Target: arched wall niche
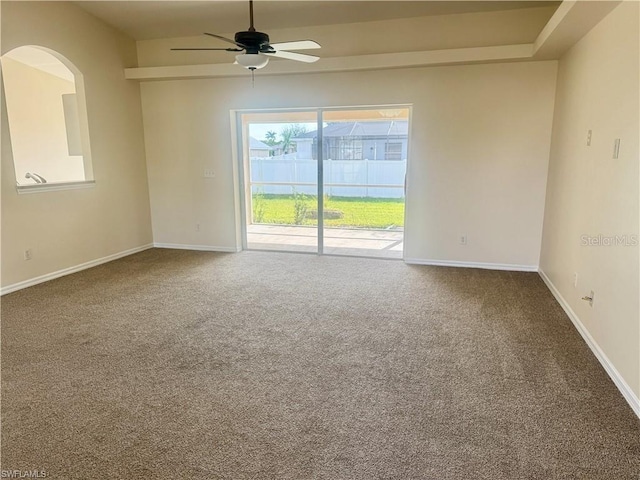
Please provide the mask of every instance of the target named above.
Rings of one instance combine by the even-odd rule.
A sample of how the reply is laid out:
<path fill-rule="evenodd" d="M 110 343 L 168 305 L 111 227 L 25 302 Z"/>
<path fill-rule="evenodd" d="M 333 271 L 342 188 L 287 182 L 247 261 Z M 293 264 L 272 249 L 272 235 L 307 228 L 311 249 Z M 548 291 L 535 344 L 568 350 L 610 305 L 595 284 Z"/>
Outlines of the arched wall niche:
<path fill-rule="evenodd" d="M 17 190 L 39 190 L 53 186 L 74 185 L 93 182 L 93 176 L 83 74 L 75 65 L 60 53 L 45 47 L 34 45 L 26 45 L 12 49 L 1 57 L 2 79 L 5 96 Z"/>

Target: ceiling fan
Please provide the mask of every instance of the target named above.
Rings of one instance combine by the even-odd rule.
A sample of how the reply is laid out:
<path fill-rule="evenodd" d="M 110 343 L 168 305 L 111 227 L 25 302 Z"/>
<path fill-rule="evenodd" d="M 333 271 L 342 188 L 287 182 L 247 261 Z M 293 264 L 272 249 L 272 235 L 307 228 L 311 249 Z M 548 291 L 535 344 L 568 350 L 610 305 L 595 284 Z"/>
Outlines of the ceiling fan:
<path fill-rule="evenodd" d="M 270 44 L 269 36 L 265 33 L 256 31 L 254 27 L 253 10 L 253 0 L 249 0 L 250 26 L 248 30 L 235 33 L 233 40 L 219 35 L 205 32 L 204 34 L 224 41 L 235 46 L 231 48 L 174 48 L 170 50 L 181 51 L 208 50 L 218 50 L 234 52 L 245 52 L 236 55 L 236 63 L 252 71 L 262 68 L 267 65 L 270 56 L 308 63 L 316 62 L 320 57 L 287 51 L 289 50 L 298 50 L 317 49 L 322 47 L 317 42 L 310 40 L 304 40 Z"/>

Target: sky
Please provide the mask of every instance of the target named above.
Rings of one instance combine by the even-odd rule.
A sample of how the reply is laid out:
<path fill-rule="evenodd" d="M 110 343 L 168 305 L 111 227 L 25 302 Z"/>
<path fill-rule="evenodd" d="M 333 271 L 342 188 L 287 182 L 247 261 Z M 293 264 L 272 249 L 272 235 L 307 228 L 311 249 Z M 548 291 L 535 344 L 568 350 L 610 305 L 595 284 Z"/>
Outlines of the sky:
<path fill-rule="evenodd" d="M 283 139 L 280 135 L 282 129 L 291 124 L 289 123 L 249 123 L 249 132 L 250 136 L 258 140 L 263 141 L 265 140 L 265 136 L 268 131 L 273 131 L 277 133 L 276 141 L 279 141 Z M 313 131 L 317 129 L 317 123 L 302 123 L 299 125 L 304 125 L 307 129 L 307 131 Z"/>

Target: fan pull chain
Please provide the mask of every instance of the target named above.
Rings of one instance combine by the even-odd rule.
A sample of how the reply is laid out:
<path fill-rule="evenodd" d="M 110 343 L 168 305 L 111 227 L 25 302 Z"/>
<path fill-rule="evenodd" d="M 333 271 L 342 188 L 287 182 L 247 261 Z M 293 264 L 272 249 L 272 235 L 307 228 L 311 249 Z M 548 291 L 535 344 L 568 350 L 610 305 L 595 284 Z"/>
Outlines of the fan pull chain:
<path fill-rule="evenodd" d="M 251 69 L 252 84 L 252 88 L 256 87 L 255 86 L 255 69 Z"/>

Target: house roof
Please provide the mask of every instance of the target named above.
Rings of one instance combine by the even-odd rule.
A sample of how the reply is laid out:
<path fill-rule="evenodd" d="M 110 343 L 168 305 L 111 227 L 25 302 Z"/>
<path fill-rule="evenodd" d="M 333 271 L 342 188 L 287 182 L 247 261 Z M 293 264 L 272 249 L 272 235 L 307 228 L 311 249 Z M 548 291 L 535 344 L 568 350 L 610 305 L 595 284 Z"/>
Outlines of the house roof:
<path fill-rule="evenodd" d="M 395 120 L 391 121 L 359 122 L 341 122 L 330 124 L 323 128 L 323 137 L 344 137 L 348 136 L 367 137 L 404 136 L 408 135 L 408 121 L 404 120 Z M 299 136 L 300 139 L 307 138 L 315 138 L 317 135 L 317 131 L 312 131 Z"/>
<path fill-rule="evenodd" d="M 273 147 L 272 147 L 261 141 L 254 138 L 255 137 L 250 137 L 250 146 L 249 144 L 250 149 L 259 150 L 272 150 Z"/>

